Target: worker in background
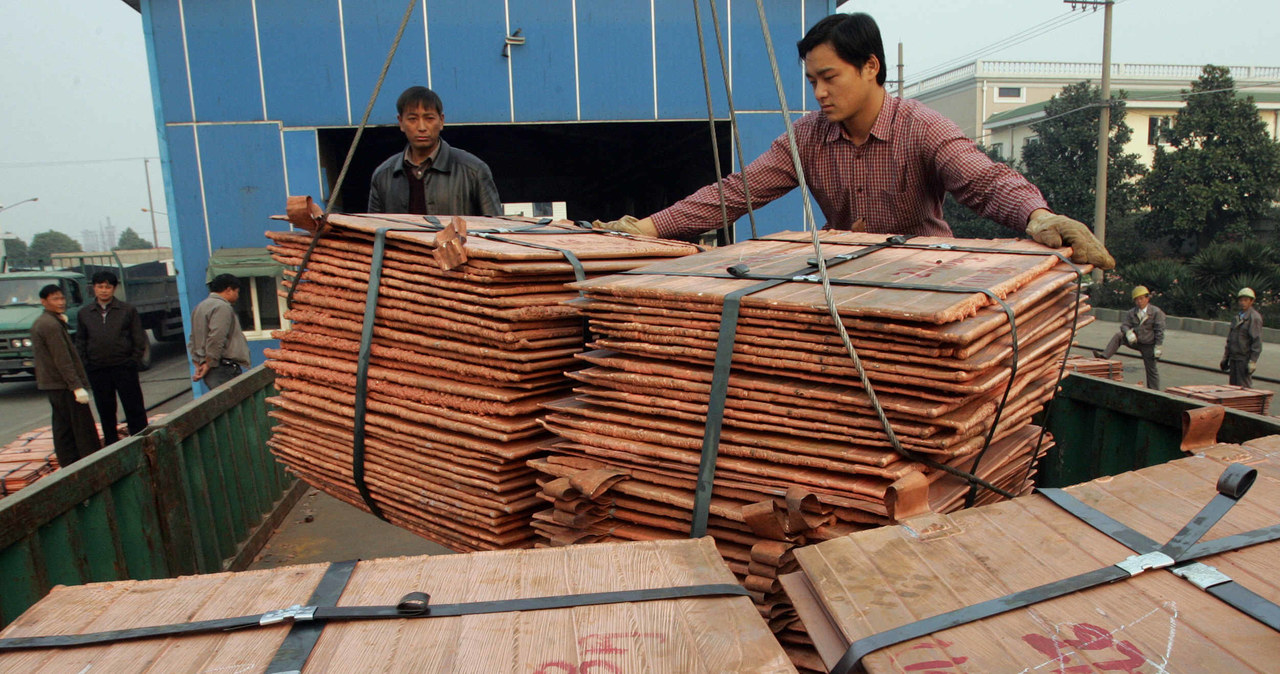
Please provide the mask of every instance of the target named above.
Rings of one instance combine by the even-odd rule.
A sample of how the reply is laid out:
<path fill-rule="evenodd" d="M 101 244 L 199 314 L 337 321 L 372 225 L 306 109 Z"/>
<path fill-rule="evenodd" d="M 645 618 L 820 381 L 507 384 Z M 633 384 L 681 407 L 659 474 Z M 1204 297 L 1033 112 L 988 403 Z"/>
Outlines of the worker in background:
<path fill-rule="evenodd" d="M 1232 322 L 1227 336 L 1223 359 L 1220 364 L 1220 369 L 1229 374 L 1229 384 L 1237 386 L 1252 387 L 1252 377 L 1262 350 L 1262 316 L 1253 307 L 1256 297 L 1253 289 L 1245 287 L 1240 290 L 1237 297 L 1240 310 Z"/>
<path fill-rule="evenodd" d="M 1139 352 L 1143 359 L 1146 377 L 1146 388 L 1160 390 L 1159 375 L 1157 365 L 1162 352 L 1166 323 L 1166 315 L 1160 308 L 1150 303 L 1150 295 L 1147 287 L 1139 285 L 1133 288 L 1131 295 L 1134 305 L 1122 319 L 1120 329 L 1109 342 L 1104 351 L 1092 353 L 1096 358 L 1109 359 L 1113 356 L 1122 344 Z"/>
<path fill-rule="evenodd" d="M 65 294 L 57 284 L 48 284 L 40 290 L 39 295 L 44 311 L 32 324 L 31 333 L 37 388 L 46 392 L 52 409 L 52 427 L 55 454 L 61 467 L 66 467 L 100 449 L 100 441 L 89 406 L 88 378 L 67 327 Z"/>
<path fill-rule="evenodd" d="M 75 342 L 88 376 L 98 414 L 104 444 L 109 445 L 119 440 L 117 425 L 117 395 L 124 412 L 130 436 L 139 433 L 147 426 L 147 415 L 138 373 L 148 345 L 148 338 L 141 324 L 139 314 L 133 306 L 116 298 L 115 292 L 120 280 L 112 271 L 99 271 L 90 278 L 95 300 L 83 306 L 78 312 Z"/>
<path fill-rule="evenodd" d="M 794 126 L 796 145 L 805 178 L 831 229 L 949 237 L 952 231 L 942 217 L 942 203 L 947 192 L 973 211 L 1051 247 L 1072 246 L 1074 261 L 1113 269 L 1114 260 L 1083 223 L 1050 211 L 1040 191 L 1009 166 L 991 160 L 946 117 L 914 100 L 886 96 L 884 53 L 879 29 L 871 16 L 860 14 L 833 14 L 814 25 L 796 46 L 821 109 L 803 116 Z M 729 222 L 747 213 L 744 178 L 754 207 L 759 208 L 799 186 L 786 134 L 776 139 L 769 150 L 746 167 L 722 180 Z M 718 186 L 709 185 L 668 208 L 640 220 L 628 215 L 617 221 L 593 223 L 598 228 L 666 238 L 690 238 L 722 225 Z"/>
<path fill-rule="evenodd" d="M 428 215 L 502 215 L 502 208 L 491 171 L 483 161 L 468 152 L 452 147 L 440 137 L 445 121 L 442 102 L 436 93 L 426 87 L 416 86 L 404 91 L 397 100 L 397 120 L 408 141 L 406 149 L 385 160 L 373 173 L 368 204 L 368 213 L 398 213 Z"/>
<path fill-rule="evenodd" d="M 203 381 L 208 390 L 212 390 L 241 374 L 250 364 L 250 353 L 234 306 L 240 295 L 239 279 L 232 274 L 219 274 L 207 284 L 211 294 L 196 306 L 192 313 L 191 338 L 188 349 L 195 370 L 193 381 Z"/>

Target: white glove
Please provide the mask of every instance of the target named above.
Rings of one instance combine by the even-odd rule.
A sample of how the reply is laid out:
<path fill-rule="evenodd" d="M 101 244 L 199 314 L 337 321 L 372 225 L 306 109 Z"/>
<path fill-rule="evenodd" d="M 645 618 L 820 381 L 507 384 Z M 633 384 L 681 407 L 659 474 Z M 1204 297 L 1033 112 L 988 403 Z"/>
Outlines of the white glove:
<path fill-rule="evenodd" d="M 89 404 L 91 399 L 87 390 L 83 388 L 78 388 L 74 390 L 74 396 L 77 403 L 86 405 Z"/>
<path fill-rule="evenodd" d="M 1161 357 L 1162 351 L 1161 347 L 1157 346 L 1154 350 L 1154 357 L 1158 359 L 1159 358 Z"/>
<path fill-rule="evenodd" d="M 1126 338 L 1128 342 L 1132 343 L 1136 343 L 1136 333 L 1131 329 L 1126 330 Z"/>
<path fill-rule="evenodd" d="M 1257 363 L 1253 361 L 1248 363 L 1248 370 L 1249 374 L 1253 374 L 1256 371 Z"/>

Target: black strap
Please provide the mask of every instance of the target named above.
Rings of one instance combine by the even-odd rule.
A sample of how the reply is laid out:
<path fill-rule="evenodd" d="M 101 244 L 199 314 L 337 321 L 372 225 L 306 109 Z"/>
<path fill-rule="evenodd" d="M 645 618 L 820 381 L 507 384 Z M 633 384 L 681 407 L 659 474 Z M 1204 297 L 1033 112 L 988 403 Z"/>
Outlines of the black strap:
<path fill-rule="evenodd" d="M 1095 521 L 1101 525 L 1098 530 L 1127 545 L 1126 540 L 1141 544 L 1144 539 L 1151 543 L 1146 553 L 1132 556 L 1116 564 L 927 618 L 860 639 L 852 644 L 841 659 L 831 670 L 832 674 L 847 674 L 856 668 L 863 657 L 883 648 L 1051 599 L 1130 577 L 1151 569 L 1165 568 L 1194 559 L 1204 552 L 1217 553 L 1225 550 L 1194 545 L 1248 489 L 1257 471 L 1241 464 L 1231 464 L 1223 473 L 1218 482 L 1219 493 L 1165 545 L 1155 550 L 1156 543 L 1136 532 L 1132 535 L 1120 532 L 1122 525 L 1101 512 L 1080 518 L 1092 526 Z M 1075 514 L 1076 509 L 1086 512 L 1093 509 L 1060 490 L 1045 490 L 1050 500 Z M 1263 542 L 1258 536 L 1234 537 L 1243 546 Z M 1072 501 L 1079 504 L 1080 508 L 1063 506 Z M 1250 606 L 1263 615 L 1268 615 L 1266 610 Z M 1180 553 L 1178 557 L 1167 555 L 1166 550 Z M 1140 552 L 1145 548 L 1130 548 Z M 1229 589 L 1225 594 L 1236 592 Z"/>
<path fill-rule="evenodd" d="M 421 592 L 408 593 L 396 606 L 368 606 L 334 607 L 297 605 L 281 610 L 240 617 L 84 634 L 10 638 L 0 640 L 0 652 L 26 649 L 91 645 L 135 639 L 229 630 L 291 622 L 445 617 L 540 610 L 673 599 L 721 596 L 751 596 L 744 587 L 736 583 L 722 583 L 663 588 L 633 590 L 437 605 L 429 605 L 429 595 Z"/>
<path fill-rule="evenodd" d="M 323 623 L 307 622 L 293 622 L 291 629 L 266 669 L 266 674 L 296 674 L 300 673 L 316 644 L 324 627 Z M 334 606 L 342 594 L 358 560 L 331 563 L 307 603 L 314 606 Z"/>

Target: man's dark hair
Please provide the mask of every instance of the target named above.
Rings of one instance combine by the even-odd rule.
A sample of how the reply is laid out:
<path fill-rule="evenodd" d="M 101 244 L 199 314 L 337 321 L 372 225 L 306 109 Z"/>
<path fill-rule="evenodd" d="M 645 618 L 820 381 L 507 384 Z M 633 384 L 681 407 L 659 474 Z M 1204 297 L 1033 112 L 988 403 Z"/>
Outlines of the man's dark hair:
<path fill-rule="evenodd" d="M 443 116 L 443 105 L 439 96 L 432 90 L 422 86 L 415 86 L 407 89 L 398 97 L 396 105 L 398 115 L 403 115 L 406 110 L 411 109 L 419 105 L 425 110 L 434 110 Z"/>
<path fill-rule="evenodd" d="M 864 13 L 833 14 L 816 23 L 797 44 L 801 61 L 815 48 L 823 44 L 830 44 L 840 59 L 860 69 L 865 66 L 871 56 L 875 56 L 878 62 L 877 84 L 883 86 L 886 79 L 886 69 L 883 45 L 879 29 L 873 18 Z"/>
<path fill-rule="evenodd" d="M 240 283 L 237 277 L 231 274 L 221 274 L 214 277 L 207 285 L 210 292 L 216 293 L 220 293 L 230 288 L 240 289 Z"/>
<path fill-rule="evenodd" d="M 91 284 L 96 285 L 100 283 L 108 283 L 114 287 L 119 285 L 119 279 L 113 272 L 105 270 L 95 272 L 91 278 Z"/>
<path fill-rule="evenodd" d="M 61 287 L 57 284 L 49 284 L 42 287 L 39 292 L 39 298 L 42 300 L 46 299 L 54 293 L 62 293 L 63 291 Z"/>

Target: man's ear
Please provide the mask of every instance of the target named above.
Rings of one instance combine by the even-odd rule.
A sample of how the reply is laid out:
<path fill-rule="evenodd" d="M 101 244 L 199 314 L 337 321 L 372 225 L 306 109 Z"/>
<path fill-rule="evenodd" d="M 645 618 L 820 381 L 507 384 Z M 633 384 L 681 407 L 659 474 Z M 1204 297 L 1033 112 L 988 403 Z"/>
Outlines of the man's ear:
<path fill-rule="evenodd" d="M 881 64 L 876 56 L 873 54 L 868 56 L 867 60 L 862 68 L 864 77 L 869 73 L 872 79 L 876 78 L 882 68 L 883 64 Z"/>

